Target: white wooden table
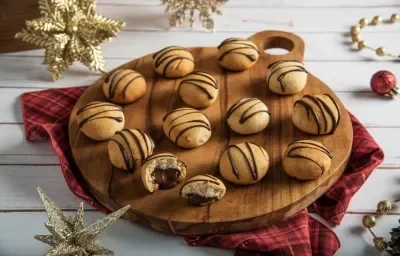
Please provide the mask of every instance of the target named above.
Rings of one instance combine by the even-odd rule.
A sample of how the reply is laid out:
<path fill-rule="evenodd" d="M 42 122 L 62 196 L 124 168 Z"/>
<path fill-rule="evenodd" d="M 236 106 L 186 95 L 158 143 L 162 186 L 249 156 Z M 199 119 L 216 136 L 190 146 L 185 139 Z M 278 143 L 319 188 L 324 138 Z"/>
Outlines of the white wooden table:
<path fill-rule="evenodd" d="M 361 120 L 385 151 L 385 161 L 370 177 L 363 188 L 354 197 L 341 225 L 333 228 L 340 238 L 342 246 L 337 255 L 379 255 L 373 247 L 371 235 L 361 226 L 362 215 L 374 211 L 378 202 L 384 199 L 392 200 L 400 196 L 400 120 L 399 115 L 400 101 L 382 99 L 370 92 L 369 81 L 372 74 L 379 70 L 388 69 L 400 76 L 399 64 L 391 59 L 379 58 L 369 51 L 359 53 L 352 50 L 344 33 L 362 17 L 371 18 L 377 14 L 388 18 L 394 12 L 400 13 L 400 3 L 396 0 L 341 0 L 331 1 L 309 0 L 298 1 L 282 0 L 230 0 L 222 9 L 224 15 L 215 19 L 217 33 L 208 33 L 198 26 L 193 32 L 187 27 L 168 30 L 167 16 L 163 13 L 164 7 L 160 6 L 158 0 L 99 0 L 98 11 L 107 16 L 126 21 L 126 27 L 113 42 L 104 45 L 103 52 L 107 62 L 107 70 L 133 59 L 169 45 L 196 46 L 215 46 L 225 38 L 235 36 L 247 37 L 260 30 L 277 29 L 295 32 L 306 41 L 305 63 L 308 69 L 332 88 L 351 112 Z M 39 186 L 64 210 L 74 211 L 80 202 L 68 189 L 63 179 L 57 159 L 48 142 L 31 143 L 24 141 L 19 95 L 25 92 L 47 88 L 76 86 L 92 83 L 98 76 L 77 63 L 64 77 L 55 83 L 49 81 L 46 66 L 41 65 L 43 50 L 31 51 L 0 55 L 0 255 L 42 255 L 48 247 L 33 239 L 33 235 L 48 233 L 43 225 L 47 218 L 35 189 Z M 102 236 L 102 243 L 116 251 L 117 255 L 172 255 L 225 255 L 232 255 L 231 251 L 208 248 L 188 248 L 181 237 L 168 236 L 120 220 Z M 371 46 L 385 46 L 389 51 L 400 52 L 400 24 L 367 28 L 363 34 Z M 400 207 L 379 221 L 375 230 L 378 235 L 388 237 L 390 228 L 396 226 L 400 217 Z M 103 215 L 87 205 L 86 222 L 90 223 Z"/>

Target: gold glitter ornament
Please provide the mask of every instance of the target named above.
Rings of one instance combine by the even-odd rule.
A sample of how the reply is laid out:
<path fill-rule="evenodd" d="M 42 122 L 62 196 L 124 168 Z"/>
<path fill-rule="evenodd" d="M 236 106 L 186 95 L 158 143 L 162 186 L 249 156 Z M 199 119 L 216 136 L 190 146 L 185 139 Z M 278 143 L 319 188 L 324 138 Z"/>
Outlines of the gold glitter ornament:
<path fill-rule="evenodd" d="M 385 241 L 383 237 L 375 237 L 373 240 L 374 244 L 376 249 L 382 252 L 382 251 L 386 250 L 388 246 L 386 241 Z"/>
<path fill-rule="evenodd" d="M 373 26 L 374 25 L 377 25 L 381 23 L 382 23 L 383 19 L 381 16 L 375 16 L 372 21 Z"/>
<path fill-rule="evenodd" d="M 47 64 L 53 81 L 58 79 L 68 68 L 73 62 L 78 61 L 89 67 L 90 70 L 96 70 L 104 72 L 104 61 L 101 50 L 100 44 L 109 40 L 116 35 L 125 24 L 121 22 L 100 15 L 95 12 L 96 4 L 96 0 L 39 0 L 38 4 L 42 17 L 30 21 L 26 21 L 26 28 L 14 36 L 28 43 L 34 44 L 45 49 L 45 55 L 43 64 Z"/>
<path fill-rule="evenodd" d="M 358 25 L 354 26 L 352 26 L 351 29 L 351 34 L 353 35 L 361 33 L 360 32 L 360 26 Z"/>
<path fill-rule="evenodd" d="M 372 228 L 376 225 L 376 221 L 375 216 L 371 215 L 365 215 L 363 218 L 362 222 L 364 226 L 368 228 Z"/>
<path fill-rule="evenodd" d="M 211 16 L 214 13 L 220 15 L 222 14 L 219 7 L 229 0 L 161 0 L 163 4 L 167 6 L 165 12 L 174 12 L 170 15 L 169 22 L 170 26 L 176 27 L 181 25 L 184 21 L 188 20 L 192 28 L 195 21 L 195 17 L 197 13 L 198 18 L 202 24 L 206 29 L 213 30 L 214 28 L 214 22 Z"/>
<path fill-rule="evenodd" d="M 126 206 L 102 219 L 97 221 L 86 227 L 84 227 L 83 219 L 84 213 L 82 202 L 75 217 L 65 215 L 45 193 L 39 188 L 37 190 L 42 201 L 50 222 L 44 224 L 51 234 L 52 235 L 36 235 L 34 238 L 53 247 L 44 256 L 58 256 L 62 255 L 81 256 L 93 256 L 97 255 L 108 256 L 114 255 L 114 252 L 95 243 L 101 233 L 119 218 L 128 210 L 130 206 Z"/>
<path fill-rule="evenodd" d="M 391 18 L 390 19 L 391 22 L 394 23 L 400 20 L 400 15 L 398 14 L 392 14 Z"/>
<path fill-rule="evenodd" d="M 362 28 L 368 25 L 369 23 L 369 22 L 366 18 L 362 18 L 361 20 L 360 18 L 359 24 L 361 28 Z"/>
<path fill-rule="evenodd" d="M 377 214 L 381 215 L 389 213 L 391 211 L 392 205 L 390 201 L 386 200 L 379 202 L 377 206 Z"/>
<path fill-rule="evenodd" d="M 380 47 L 376 49 L 376 54 L 379 56 L 384 56 L 386 52 L 385 48 L 384 47 Z"/>

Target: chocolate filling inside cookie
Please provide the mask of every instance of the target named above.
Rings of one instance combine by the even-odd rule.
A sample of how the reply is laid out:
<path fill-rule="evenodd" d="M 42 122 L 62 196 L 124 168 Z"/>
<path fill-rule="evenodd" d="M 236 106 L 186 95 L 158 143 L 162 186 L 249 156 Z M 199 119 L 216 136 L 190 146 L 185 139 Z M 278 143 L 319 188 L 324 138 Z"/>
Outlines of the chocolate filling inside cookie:
<path fill-rule="evenodd" d="M 215 201 L 218 198 L 216 197 L 205 197 L 198 194 L 192 193 L 190 194 L 187 195 L 187 196 L 189 203 L 193 204 L 194 205 L 200 205 L 207 204 L 207 203 Z"/>
<path fill-rule="evenodd" d="M 152 174 L 152 177 L 154 181 L 154 183 L 159 184 L 160 189 L 170 189 L 174 187 L 178 184 L 178 179 L 180 174 L 180 170 L 173 168 L 161 169 L 163 168 L 155 168 Z"/>

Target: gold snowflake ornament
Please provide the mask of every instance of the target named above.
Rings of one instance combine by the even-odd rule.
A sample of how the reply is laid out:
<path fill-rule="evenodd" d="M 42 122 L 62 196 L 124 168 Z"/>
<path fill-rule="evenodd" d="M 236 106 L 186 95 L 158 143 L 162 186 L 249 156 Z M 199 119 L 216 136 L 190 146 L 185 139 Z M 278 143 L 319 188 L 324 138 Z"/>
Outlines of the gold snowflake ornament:
<path fill-rule="evenodd" d="M 61 75 L 73 62 L 78 61 L 89 67 L 90 70 L 98 70 L 104 72 L 104 61 L 101 50 L 100 44 L 116 36 L 116 35 L 125 24 L 121 22 L 100 15 L 95 12 L 96 4 L 96 0 L 39 0 L 39 7 L 42 15 L 40 18 L 26 22 L 26 28 L 21 32 L 16 34 L 16 38 L 22 39 L 23 41 L 34 44 L 45 49 L 45 55 L 43 64 L 47 64 L 53 81 L 58 79 Z"/>
<path fill-rule="evenodd" d="M 188 20 L 192 28 L 195 21 L 196 13 L 198 16 L 198 18 L 204 27 L 210 30 L 214 30 L 214 22 L 211 17 L 213 13 L 220 15 L 222 14 L 219 7 L 229 0 L 161 0 L 164 5 L 166 5 L 166 9 L 165 12 L 173 12 L 170 17 L 169 21 L 171 26 L 177 26 L 181 25 L 184 21 Z"/>
<path fill-rule="evenodd" d="M 65 215 L 45 193 L 38 187 L 38 192 L 45 208 L 49 219 L 49 223 L 45 223 L 45 227 L 50 231 L 51 235 L 36 235 L 35 239 L 43 242 L 53 247 L 44 256 L 101 256 L 109 256 L 114 255 L 114 252 L 95 243 L 102 232 L 124 214 L 129 209 L 128 205 L 102 219 L 95 222 L 87 227 L 84 227 L 83 218 L 84 214 L 83 207 L 83 203 L 81 203 L 79 208 L 75 217 Z"/>

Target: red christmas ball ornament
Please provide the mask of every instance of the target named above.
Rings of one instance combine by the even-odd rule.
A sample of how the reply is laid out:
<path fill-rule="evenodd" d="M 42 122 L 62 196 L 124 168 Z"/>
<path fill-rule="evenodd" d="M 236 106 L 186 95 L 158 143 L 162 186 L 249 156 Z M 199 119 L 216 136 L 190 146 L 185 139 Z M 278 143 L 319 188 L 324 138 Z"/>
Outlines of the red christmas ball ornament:
<path fill-rule="evenodd" d="M 371 79 L 370 84 L 373 91 L 378 94 L 384 96 L 389 96 L 394 97 L 400 94 L 399 90 L 396 86 L 396 78 L 394 74 L 389 71 L 383 70 L 384 71 L 379 71 L 374 74 Z"/>

